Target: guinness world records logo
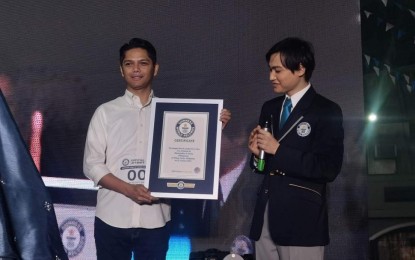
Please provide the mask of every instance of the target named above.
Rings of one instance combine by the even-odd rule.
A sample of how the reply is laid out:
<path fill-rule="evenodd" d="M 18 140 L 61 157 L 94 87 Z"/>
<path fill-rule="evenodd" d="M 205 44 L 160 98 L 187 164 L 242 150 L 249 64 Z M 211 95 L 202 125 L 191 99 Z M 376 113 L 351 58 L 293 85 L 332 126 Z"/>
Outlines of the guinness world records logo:
<path fill-rule="evenodd" d="M 187 138 L 193 135 L 193 134 L 195 130 L 195 126 L 194 122 L 191 119 L 185 118 L 180 120 L 176 123 L 176 127 L 175 127 L 177 135 L 183 138 Z"/>
<path fill-rule="evenodd" d="M 86 241 L 85 230 L 83 225 L 80 221 L 75 218 L 68 218 L 60 225 L 59 229 L 63 244 L 69 258 L 77 256 L 83 249 L 85 245 Z"/>
<path fill-rule="evenodd" d="M 301 137 L 305 137 L 309 135 L 311 131 L 311 127 L 309 123 L 307 122 L 304 122 L 300 123 L 297 127 L 297 134 Z"/>

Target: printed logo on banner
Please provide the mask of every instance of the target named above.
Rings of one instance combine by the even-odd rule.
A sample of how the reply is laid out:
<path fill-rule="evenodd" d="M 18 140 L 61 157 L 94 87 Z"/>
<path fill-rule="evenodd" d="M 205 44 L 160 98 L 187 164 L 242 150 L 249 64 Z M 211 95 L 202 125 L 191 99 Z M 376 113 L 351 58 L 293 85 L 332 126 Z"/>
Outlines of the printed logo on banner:
<path fill-rule="evenodd" d="M 125 166 L 129 165 L 129 163 L 130 163 L 128 159 L 123 159 L 122 164 Z"/>
<path fill-rule="evenodd" d="M 74 257 L 81 253 L 85 245 L 86 241 L 85 230 L 83 225 L 78 219 L 74 218 L 68 218 L 64 221 L 63 221 L 59 228 L 63 243 L 64 247 L 67 252 L 68 257 Z"/>

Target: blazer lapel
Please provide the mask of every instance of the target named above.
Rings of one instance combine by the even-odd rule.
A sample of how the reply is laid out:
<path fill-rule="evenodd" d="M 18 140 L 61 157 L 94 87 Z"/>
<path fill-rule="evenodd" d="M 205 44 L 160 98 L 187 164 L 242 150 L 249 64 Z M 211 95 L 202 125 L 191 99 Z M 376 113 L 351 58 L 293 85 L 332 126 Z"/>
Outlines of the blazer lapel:
<path fill-rule="evenodd" d="M 308 108 L 311 104 L 313 99 L 316 94 L 316 92 L 312 86 L 310 88 L 304 95 L 296 105 L 289 116 L 282 129 L 278 132 L 277 139 L 277 140 L 281 140 L 281 138 L 285 136 L 288 131 L 291 131 L 293 126 L 295 127 L 299 122 L 300 119 L 304 114 Z M 280 119 L 278 115 L 277 125 L 278 127 Z M 279 113 L 281 109 L 282 104 L 280 104 Z"/>
<path fill-rule="evenodd" d="M 272 134 L 276 137 L 278 137 L 281 131 L 279 128 L 280 118 L 282 106 L 284 100 L 284 96 L 280 96 L 282 97 L 278 98 L 272 110 L 271 115 L 273 118 L 273 122 L 272 127 L 273 125 L 272 131 L 273 129 Z"/>

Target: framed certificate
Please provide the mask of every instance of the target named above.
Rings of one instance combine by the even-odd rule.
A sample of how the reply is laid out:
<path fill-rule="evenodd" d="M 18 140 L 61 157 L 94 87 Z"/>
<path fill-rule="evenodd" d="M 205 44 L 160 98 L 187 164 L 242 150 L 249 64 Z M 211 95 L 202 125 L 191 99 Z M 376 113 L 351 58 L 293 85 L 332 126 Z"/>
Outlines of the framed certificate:
<path fill-rule="evenodd" d="M 150 124 L 149 141 L 147 156 L 147 166 L 149 174 L 146 175 L 145 183 L 154 197 L 167 198 L 210 199 L 217 199 L 218 195 L 221 136 L 222 124 L 219 120 L 221 111 L 223 107 L 223 100 L 211 99 L 177 99 L 153 98 Z"/>

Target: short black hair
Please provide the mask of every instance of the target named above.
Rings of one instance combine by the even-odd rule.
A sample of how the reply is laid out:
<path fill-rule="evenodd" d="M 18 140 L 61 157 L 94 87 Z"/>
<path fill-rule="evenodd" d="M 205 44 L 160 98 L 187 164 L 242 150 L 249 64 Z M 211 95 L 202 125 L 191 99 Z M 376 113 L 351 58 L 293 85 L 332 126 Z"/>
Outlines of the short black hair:
<path fill-rule="evenodd" d="M 120 63 L 122 66 L 122 63 L 125 58 L 125 54 L 128 50 L 136 48 L 140 48 L 146 50 L 148 54 L 148 55 L 154 64 L 158 63 L 157 62 L 157 55 L 155 47 L 148 41 L 144 39 L 138 38 L 132 38 L 129 42 L 122 45 L 119 51 L 120 55 Z"/>
<path fill-rule="evenodd" d="M 271 48 L 266 54 L 266 61 L 269 63 L 271 56 L 276 53 L 280 53 L 281 61 L 284 66 L 293 72 L 299 69 L 301 64 L 306 70 L 305 73 L 305 80 L 309 81 L 315 68 L 314 49 L 311 43 L 300 38 L 294 37 L 289 37 L 280 41 L 273 46 Z"/>

